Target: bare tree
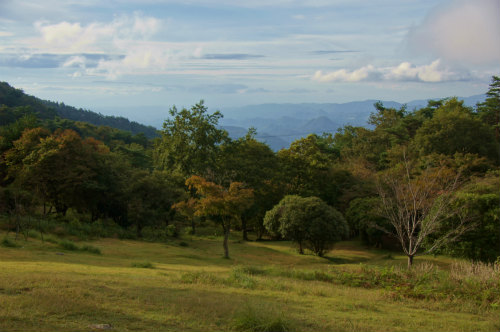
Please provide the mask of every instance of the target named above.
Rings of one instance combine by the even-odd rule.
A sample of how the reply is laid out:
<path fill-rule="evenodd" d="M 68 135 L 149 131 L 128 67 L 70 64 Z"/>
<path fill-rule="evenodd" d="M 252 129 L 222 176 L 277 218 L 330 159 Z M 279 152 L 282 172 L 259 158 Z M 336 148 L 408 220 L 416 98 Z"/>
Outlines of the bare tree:
<path fill-rule="evenodd" d="M 455 241 L 459 236 L 472 227 L 465 214 L 465 207 L 454 204 L 456 197 L 455 193 L 459 187 L 461 174 L 445 166 L 431 167 L 420 169 L 416 167 L 404 156 L 403 162 L 398 166 L 382 174 L 379 178 L 377 188 L 382 201 L 382 211 L 393 227 L 392 231 L 378 227 L 384 231 L 395 236 L 401 245 L 404 252 L 408 258 L 408 268 L 412 266 L 414 257 L 419 254 L 430 253 L 450 242 Z M 457 216 L 458 223 L 450 230 L 442 232 L 442 224 L 446 219 Z M 425 251 L 420 249 L 427 238 Z M 430 237 L 439 233 L 437 237 Z"/>

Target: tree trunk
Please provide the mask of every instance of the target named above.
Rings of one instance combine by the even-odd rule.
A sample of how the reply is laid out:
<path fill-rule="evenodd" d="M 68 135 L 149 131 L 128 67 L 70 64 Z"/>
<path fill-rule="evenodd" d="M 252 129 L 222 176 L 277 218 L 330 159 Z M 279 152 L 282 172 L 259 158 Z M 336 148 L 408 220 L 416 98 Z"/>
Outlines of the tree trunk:
<path fill-rule="evenodd" d="M 192 234 L 193 235 L 195 235 L 196 228 L 195 225 L 195 221 L 194 216 L 191 220 Z"/>
<path fill-rule="evenodd" d="M 230 231 L 230 227 L 228 226 L 226 227 L 224 227 L 224 239 L 223 243 L 224 253 L 224 258 L 229 259 L 228 243 L 229 233 Z"/>
<path fill-rule="evenodd" d="M 136 235 L 138 238 L 142 238 L 142 225 L 139 223 L 137 223 L 136 226 Z"/>
<path fill-rule="evenodd" d="M 247 222 L 245 218 L 243 217 L 241 218 L 242 230 L 242 236 L 244 241 L 250 241 L 248 240 L 247 227 Z"/>
<path fill-rule="evenodd" d="M 302 243 L 302 241 L 299 241 L 298 245 L 299 243 L 299 254 L 302 254 L 300 255 L 304 254 Z"/>
<path fill-rule="evenodd" d="M 260 225 L 258 226 L 257 227 L 257 237 L 256 241 L 261 241 L 264 234 L 264 229 Z"/>
<path fill-rule="evenodd" d="M 409 270 L 412 266 L 413 262 L 413 257 L 415 256 L 411 255 L 408 255 L 408 268 Z"/>

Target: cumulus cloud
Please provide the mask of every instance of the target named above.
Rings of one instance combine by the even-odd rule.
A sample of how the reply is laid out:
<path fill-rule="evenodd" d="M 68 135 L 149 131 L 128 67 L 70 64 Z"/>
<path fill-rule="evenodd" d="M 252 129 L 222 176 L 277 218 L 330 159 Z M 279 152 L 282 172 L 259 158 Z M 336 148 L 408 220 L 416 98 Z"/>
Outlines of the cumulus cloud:
<path fill-rule="evenodd" d="M 413 27 L 408 34 L 408 44 L 412 52 L 425 52 L 448 61 L 473 64 L 497 64 L 500 60 L 500 0 L 480 0 L 470 1 L 458 0 L 449 2 L 447 5 L 435 8 L 420 25 Z"/>
<path fill-rule="evenodd" d="M 349 71 L 345 69 L 341 69 L 330 73 L 324 73 L 318 70 L 311 79 L 321 82 L 349 82 L 372 81 L 407 81 L 430 82 L 439 82 L 465 80 L 470 79 L 470 74 L 451 70 L 450 68 L 443 65 L 439 58 L 428 65 L 417 66 L 407 62 L 403 62 L 396 66 L 390 67 L 381 67 L 377 68 L 372 65 L 365 66 L 355 70 Z"/>
<path fill-rule="evenodd" d="M 40 34 L 40 38 L 34 43 L 38 49 L 54 53 L 63 54 L 78 53 L 82 54 L 91 53 L 103 54 L 100 59 L 89 59 L 85 56 L 72 56 L 61 63 L 61 67 L 74 67 L 79 68 L 83 71 L 75 73 L 73 77 L 79 77 L 83 74 L 105 76 L 110 79 L 114 79 L 123 74 L 152 69 L 166 69 L 170 51 L 168 47 L 164 44 L 150 40 L 160 29 L 161 21 L 153 17 L 148 17 L 137 13 L 132 16 L 125 16 L 119 17 L 108 23 L 96 22 L 84 25 L 78 22 L 72 23 L 66 21 L 55 24 L 51 24 L 41 21 L 35 23 L 36 28 Z M 109 56 L 114 53 L 120 56 Z"/>
<path fill-rule="evenodd" d="M 115 79 L 122 75 L 138 73 L 142 73 L 153 74 L 167 68 L 170 57 L 170 50 L 160 45 L 153 43 L 145 43 L 137 45 L 128 45 L 127 54 L 120 58 L 110 59 L 102 59 L 95 68 L 86 69 L 86 74 L 91 75 L 104 76 L 109 79 Z"/>
<path fill-rule="evenodd" d="M 133 17 L 123 16 L 116 19 L 109 23 L 96 22 L 83 26 L 79 22 L 73 23 L 64 21 L 56 24 L 50 24 L 43 21 L 39 21 L 35 23 L 35 27 L 40 34 L 41 38 L 37 43 L 39 47 L 66 53 L 71 52 L 85 52 L 106 51 L 117 40 L 142 40 L 147 39 L 154 35 L 159 29 L 161 23 L 158 19 L 151 17 L 146 17 L 136 13 Z"/>
<path fill-rule="evenodd" d="M 320 82 L 340 81 L 345 82 L 356 82 L 369 79 L 373 77 L 373 74 L 377 74 L 377 69 L 371 65 L 369 65 L 364 67 L 351 71 L 345 69 L 341 69 L 330 73 L 325 73 L 324 75 L 322 71 L 317 71 L 314 76 L 313 79 Z"/>

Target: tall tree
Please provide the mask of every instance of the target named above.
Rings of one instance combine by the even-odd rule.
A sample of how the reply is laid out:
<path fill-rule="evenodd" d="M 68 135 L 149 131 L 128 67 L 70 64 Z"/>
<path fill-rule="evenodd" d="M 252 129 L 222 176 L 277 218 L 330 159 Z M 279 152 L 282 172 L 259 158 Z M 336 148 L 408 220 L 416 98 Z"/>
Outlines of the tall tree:
<path fill-rule="evenodd" d="M 341 167 L 337 167 L 339 156 L 339 152 L 331 135 L 320 136 L 312 134 L 304 138 L 300 139 L 293 142 L 289 149 L 283 149 L 278 152 L 278 156 L 280 163 L 282 182 L 286 189 L 286 194 L 292 195 L 311 196 L 317 196 L 331 205 L 335 204 L 342 191 L 347 185 L 350 179 L 350 173 Z"/>
<path fill-rule="evenodd" d="M 493 76 L 488 92 L 486 93 L 487 97 L 485 102 L 478 104 L 478 112 L 482 120 L 490 126 L 493 130 L 495 134 L 495 138 L 497 143 L 498 157 L 500 161 L 500 94 L 500 77 L 496 76 Z"/>
<path fill-rule="evenodd" d="M 208 109 L 201 100 L 199 103 L 193 106 L 189 110 L 184 108 L 179 112 L 175 106 L 169 111 L 171 118 L 164 121 L 161 139 L 157 139 L 154 154 L 154 163 L 156 168 L 165 170 L 176 171 L 181 174 L 186 178 L 192 175 L 197 175 L 209 178 L 214 178 L 217 157 L 219 152 L 220 146 L 227 138 L 227 132 L 217 127 L 219 119 L 223 116 L 219 111 L 212 114 L 208 114 Z"/>
<path fill-rule="evenodd" d="M 254 204 L 241 215 L 241 226 L 243 239 L 248 240 L 247 229 L 252 228 L 257 231 L 257 235 L 260 240 L 264 230 L 263 219 L 266 211 L 272 208 L 282 197 L 282 192 L 277 184 L 276 177 L 278 173 L 278 160 L 275 153 L 271 150 L 269 146 L 255 139 L 255 129 L 250 129 L 247 135 L 236 140 L 225 143 L 222 147 L 222 152 L 219 164 L 219 174 L 221 175 L 222 181 L 226 186 L 232 181 L 243 182 L 248 187 L 254 189 Z"/>
<path fill-rule="evenodd" d="M 417 131 L 414 142 L 416 148 L 424 155 L 435 153 L 448 155 L 452 155 L 456 153 L 472 153 L 487 157 L 496 161 L 496 146 L 493 132 L 476 116 L 471 108 L 464 106 L 462 101 L 452 98 L 435 111 L 433 118 L 425 122 Z"/>

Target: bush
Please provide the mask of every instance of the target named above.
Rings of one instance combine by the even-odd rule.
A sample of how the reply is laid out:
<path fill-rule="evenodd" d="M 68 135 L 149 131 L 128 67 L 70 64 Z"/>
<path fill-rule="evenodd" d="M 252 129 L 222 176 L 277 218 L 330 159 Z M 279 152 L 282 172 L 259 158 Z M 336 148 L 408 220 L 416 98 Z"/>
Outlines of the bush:
<path fill-rule="evenodd" d="M 171 224 L 166 227 L 167 235 L 171 237 L 177 238 L 179 235 L 179 233 L 176 226 Z"/>
<path fill-rule="evenodd" d="M 251 306 L 246 306 L 244 309 L 236 314 L 233 319 L 233 326 L 235 330 L 240 331 L 267 332 L 286 332 L 291 331 L 288 320 L 284 318 L 282 313 L 279 313 L 274 310 L 267 308 L 261 308 L 257 309 Z"/>
<path fill-rule="evenodd" d="M 230 275 L 228 279 L 226 279 L 226 284 L 230 286 L 234 286 L 249 289 L 254 289 L 256 286 L 256 282 L 245 270 L 238 268 L 236 268 L 232 270 Z"/>
<path fill-rule="evenodd" d="M 79 248 L 73 241 L 67 240 L 63 240 L 59 241 L 59 246 L 63 249 L 71 251 L 78 251 L 79 249 Z"/>
<path fill-rule="evenodd" d="M 52 244 L 57 244 L 61 241 L 58 238 L 51 235 L 44 235 L 43 238 L 45 242 L 54 243 Z"/>
<path fill-rule="evenodd" d="M 18 244 L 14 242 L 7 237 L 4 237 L 0 243 L 3 247 L 8 247 L 13 248 L 18 247 Z"/>
<path fill-rule="evenodd" d="M 85 245 L 80 248 L 81 251 L 84 251 L 95 254 L 100 255 L 102 254 L 100 249 L 96 247 L 89 245 Z"/>
<path fill-rule="evenodd" d="M 203 271 L 200 271 L 196 272 L 188 272 L 181 275 L 180 281 L 184 283 L 191 284 L 210 284 L 208 285 L 221 284 L 222 280 L 214 275 L 214 274 Z"/>
<path fill-rule="evenodd" d="M 317 255 L 321 257 L 325 252 L 331 248 L 334 243 L 348 236 L 349 230 L 346 222 L 340 212 L 328 205 L 318 197 L 308 197 L 306 198 L 294 195 L 290 195 L 284 197 L 279 203 L 266 213 L 264 220 L 264 225 L 269 232 L 274 235 L 278 234 L 295 242 L 299 245 L 299 253 L 303 254 L 304 246 L 310 249 Z"/>
<path fill-rule="evenodd" d="M 137 263 L 132 263 L 131 266 L 137 268 L 142 268 L 155 269 L 155 265 L 153 263 L 149 262 L 135 262 Z"/>

